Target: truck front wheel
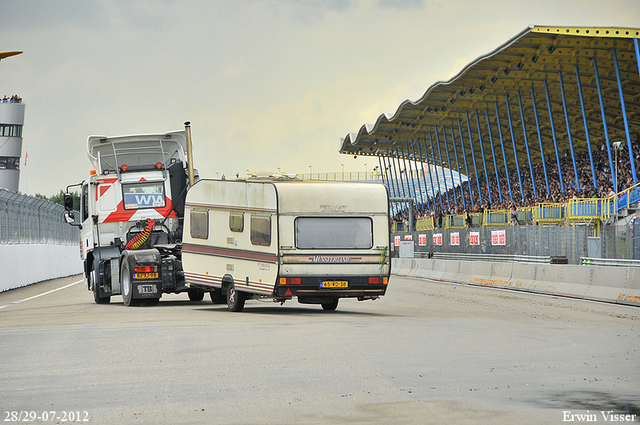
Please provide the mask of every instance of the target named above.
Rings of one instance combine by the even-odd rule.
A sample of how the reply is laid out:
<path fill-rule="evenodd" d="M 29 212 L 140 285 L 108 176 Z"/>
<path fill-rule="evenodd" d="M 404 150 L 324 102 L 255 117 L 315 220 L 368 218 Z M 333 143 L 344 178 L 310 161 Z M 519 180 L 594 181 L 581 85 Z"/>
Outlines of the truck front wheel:
<path fill-rule="evenodd" d="M 90 283 L 94 297 L 95 303 L 100 304 L 106 304 L 110 303 L 110 296 L 105 296 L 101 298 L 100 293 L 99 283 L 97 277 L 97 271 L 94 269 L 92 269 L 89 275 Z"/>
<path fill-rule="evenodd" d="M 230 283 L 230 284 L 227 290 L 227 304 L 229 311 L 234 312 L 240 312 L 243 308 L 245 303 L 246 297 L 246 293 L 236 290 L 234 283 Z"/>

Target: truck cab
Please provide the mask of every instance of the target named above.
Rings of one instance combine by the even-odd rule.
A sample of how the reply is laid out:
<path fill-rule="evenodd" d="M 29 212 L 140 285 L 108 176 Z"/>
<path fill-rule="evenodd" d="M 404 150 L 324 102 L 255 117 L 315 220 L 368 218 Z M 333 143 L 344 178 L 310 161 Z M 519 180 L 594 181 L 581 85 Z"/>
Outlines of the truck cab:
<path fill-rule="evenodd" d="M 87 141 L 87 153 L 92 166 L 89 178 L 81 183 L 79 217 L 81 258 L 84 265 L 84 278 L 87 289 L 93 292 L 95 303 L 108 303 L 112 295 L 123 294 L 124 305 L 156 304 L 163 293 L 177 293 L 190 290 L 184 284 L 180 252 L 184 211 L 184 201 L 188 187 L 187 180 L 187 161 L 185 155 L 187 136 L 185 130 L 166 133 L 109 137 L 103 136 L 90 136 Z M 189 296 L 202 299 L 203 293 L 191 290 Z"/>

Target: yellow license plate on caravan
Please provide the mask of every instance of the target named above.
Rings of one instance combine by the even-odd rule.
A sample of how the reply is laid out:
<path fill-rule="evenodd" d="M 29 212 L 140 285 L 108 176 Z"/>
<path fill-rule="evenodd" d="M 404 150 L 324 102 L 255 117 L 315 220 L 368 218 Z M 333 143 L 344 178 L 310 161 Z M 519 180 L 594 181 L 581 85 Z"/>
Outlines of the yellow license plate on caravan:
<path fill-rule="evenodd" d="M 321 283 L 320 287 L 323 288 L 348 288 L 348 281 L 321 281 Z"/>

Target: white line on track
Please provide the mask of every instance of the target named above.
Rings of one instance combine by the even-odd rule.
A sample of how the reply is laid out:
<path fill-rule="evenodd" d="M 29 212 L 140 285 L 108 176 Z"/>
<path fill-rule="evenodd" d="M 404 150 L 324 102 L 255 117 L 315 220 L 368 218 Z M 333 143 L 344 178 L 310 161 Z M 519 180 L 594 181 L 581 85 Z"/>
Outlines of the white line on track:
<path fill-rule="evenodd" d="M 78 280 L 80 281 L 77 281 L 59 288 L 42 293 L 31 297 L 16 301 L 9 304 L 0 306 L 0 309 L 26 301 L 30 300 L 49 294 L 69 287 L 79 283 L 83 281 L 82 280 Z"/>

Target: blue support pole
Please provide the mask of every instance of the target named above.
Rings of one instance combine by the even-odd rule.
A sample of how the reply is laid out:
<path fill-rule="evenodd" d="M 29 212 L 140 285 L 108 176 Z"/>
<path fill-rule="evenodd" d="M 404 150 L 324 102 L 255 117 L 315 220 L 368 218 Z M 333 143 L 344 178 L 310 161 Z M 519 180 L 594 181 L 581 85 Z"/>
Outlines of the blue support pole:
<path fill-rule="evenodd" d="M 483 202 L 482 196 L 479 179 L 478 176 L 477 167 L 477 163 L 475 158 L 475 154 L 472 139 L 472 135 L 470 127 L 470 123 L 469 118 L 468 111 L 465 111 L 467 124 L 468 133 L 470 141 L 470 145 L 472 153 L 472 157 L 474 165 L 475 174 L 478 193 L 480 204 L 484 203 Z"/>
<path fill-rule="evenodd" d="M 397 190 L 396 183 L 393 173 L 394 170 L 393 167 L 389 153 L 387 151 L 386 156 L 386 165 L 387 179 L 390 184 L 391 191 L 392 193 L 392 197 L 399 197 L 399 191 Z"/>
<path fill-rule="evenodd" d="M 525 120 L 523 109 L 522 100 L 520 91 L 517 91 L 519 108 L 520 112 L 522 125 L 523 129 L 523 135 L 525 143 L 528 160 L 529 166 L 530 176 L 532 184 L 533 190 L 534 199 L 537 199 L 537 193 L 534 175 L 533 170 L 528 142 L 528 138 Z"/>
<path fill-rule="evenodd" d="M 457 149 L 455 141 L 455 137 L 453 128 L 450 124 L 451 138 L 452 136 L 452 142 L 454 149 L 454 153 L 456 161 L 456 165 L 458 174 L 458 178 L 460 182 L 460 194 L 462 199 L 463 207 L 464 208 L 466 208 L 466 203 L 464 193 L 464 191 L 462 187 L 462 180 L 460 176 L 460 170 L 458 157 L 457 153 Z"/>
<path fill-rule="evenodd" d="M 548 109 L 551 129 L 552 138 L 553 138 L 556 157 L 559 177 L 561 188 L 561 192 L 565 194 L 565 190 L 562 171 L 558 149 L 553 117 L 551 103 L 549 93 L 547 79 L 544 80 L 545 91 Z"/>
<path fill-rule="evenodd" d="M 422 186 L 420 183 L 420 174 L 418 171 L 418 164 L 420 164 L 420 168 L 422 172 L 422 178 L 425 183 L 424 188 L 424 193 L 427 198 L 427 208 L 431 208 L 431 204 L 429 201 L 429 192 L 427 189 L 427 185 L 424 179 L 424 164 L 422 161 L 422 152 L 420 152 L 420 141 L 418 140 L 415 142 L 418 146 L 418 160 L 416 163 L 416 172 L 418 172 L 418 188 L 420 191 L 420 197 L 422 200 L 422 205 L 425 204 L 422 190 Z M 413 145 L 413 139 L 411 139 L 411 150 L 413 153 L 413 158 L 416 159 L 416 153 L 415 149 Z"/>
<path fill-rule="evenodd" d="M 602 92 L 599 79 L 599 76 L 596 58 L 593 58 L 594 72 L 598 93 L 604 132 L 609 162 L 611 175 L 611 179 L 614 188 L 617 193 L 617 182 L 616 177 L 614 171 L 614 166 L 612 156 L 607 123 L 606 122 L 605 110 L 603 100 Z"/>
<path fill-rule="evenodd" d="M 485 177 L 489 201 L 489 204 L 492 204 L 491 188 L 490 186 L 488 174 L 485 157 L 483 146 L 483 142 L 481 132 L 478 113 L 479 112 L 475 111 L 476 120 L 477 124 L 479 141 L 481 149 L 481 153 L 484 167 Z"/>
<path fill-rule="evenodd" d="M 436 197 L 436 192 L 433 184 L 433 180 L 431 170 L 431 164 L 429 161 L 428 153 L 428 149 L 426 143 L 426 138 L 424 138 L 423 141 L 424 146 L 425 150 L 425 156 L 429 174 L 430 185 L 432 190 L 431 194 L 433 206 L 433 210 L 435 210 L 437 206 Z"/>
<path fill-rule="evenodd" d="M 496 116 L 497 123 L 501 145 L 505 170 L 509 192 L 510 201 L 513 202 L 513 196 L 511 188 L 510 179 L 505 149 L 504 144 L 504 140 L 501 127 L 500 117 L 499 113 L 498 102 L 495 102 Z"/>
<path fill-rule="evenodd" d="M 561 71 L 559 71 L 559 80 L 563 105 L 564 111 L 567 130 L 568 139 L 570 147 L 571 154 L 576 183 L 576 188 L 579 193 L 581 191 L 580 187 L 578 171 L 576 165 L 575 157 L 572 140 L 570 125 L 569 117 L 564 90 L 563 80 Z"/>
<path fill-rule="evenodd" d="M 531 89 L 531 93 L 533 109 L 536 123 L 537 133 L 539 141 L 541 156 L 543 167 L 544 172 L 547 195 L 550 196 L 551 192 L 550 191 L 548 178 L 546 166 L 546 162 L 543 145 L 542 141 L 541 132 L 537 110 L 534 90 L 532 85 Z"/>
<path fill-rule="evenodd" d="M 488 132 L 493 160 L 497 186 L 498 190 L 500 203 L 503 202 L 500 183 L 498 170 L 495 152 L 493 144 L 492 132 L 489 118 L 488 109 L 485 108 L 485 112 L 487 124 Z"/>
<path fill-rule="evenodd" d="M 381 156 L 378 156 L 379 164 L 381 175 L 382 180 L 384 185 L 388 188 L 389 187 L 386 181 L 385 180 L 385 174 L 384 174 L 386 170 L 384 170 L 382 163 Z"/>
<path fill-rule="evenodd" d="M 640 76 L 640 49 L 639 45 L 638 38 L 634 38 L 634 44 L 636 56 L 637 66 L 639 73 Z"/>
<path fill-rule="evenodd" d="M 392 158 L 394 158 L 395 159 L 394 164 L 397 160 L 397 169 L 396 167 L 397 172 L 396 176 L 397 182 L 399 185 L 400 190 L 402 197 L 408 197 L 408 196 L 405 192 L 405 187 L 402 174 L 404 173 L 401 169 L 401 165 L 399 157 L 399 150 L 396 150 L 396 154 L 394 156 L 393 152 L 393 148 L 392 150 Z M 398 176 L 399 174 L 399 178 L 398 180 Z"/>
<path fill-rule="evenodd" d="M 411 139 L 411 149 L 413 157 L 414 164 L 416 169 L 416 179 L 418 187 L 418 191 L 421 204 L 422 204 L 422 208 L 424 209 L 424 205 L 425 203 L 422 190 L 421 187 L 420 181 L 420 177 L 418 171 L 418 167 L 416 159 L 415 150 L 414 146 L 413 139 Z M 407 149 L 408 151 L 408 146 Z M 415 185 L 414 188 L 415 190 Z"/>
<path fill-rule="evenodd" d="M 522 184 L 522 180 L 517 153 L 516 144 L 514 135 L 513 124 L 511 116 L 509 100 L 507 93 L 505 95 L 507 110 L 507 112 L 511 135 L 514 154 L 515 161 L 516 165 L 516 171 L 518 176 L 519 186 L 520 191 L 522 200 L 524 201 L 524 190 Z"/>
<path fill-rule="evenodd" d="M 445 187 L 445 191 L 447 200 L 448 207 L 451 207 L 451 205 L 448 192 L 448 187 L 442 159 L 440 144 L 438 131 L 437 126 L 434 126 L 436 136 L 437 146 L 439 154 L 439 159 L 442 173 L 443 177 L 443 182 Z"/>
<path fill-rule="evenodd" d="M 621 79 L 619 69 L 617 58 L 616 49 L 613 49 L 613 57 L 617 80 L 620 99 L 622 115 L 625 128 L 627 147 L 629 152 L 630 166 L 634 183 L 634 185 L 638 183 L 637 178 L 634 157 L 631 142 L 629 126 L 626 110 Z"/>
<path fill-rule="evenodd" d="M 443 209 L 443 205 L 441 193 L 441 187 L 439 181 L 438 173 L 437 168 L 435 154 L 433 146 L 433 142 L 431 133 L 429 130 L 429 135 L 431 147 L 432 157 L 433 158 L 434 170 L 436 177 L 436 182 L 438 189 L 438 195 L 441 209 Z"/>
<path fill-rule="evenodd" d="M 408 162 L 409 174 L 410 181 L 409 186 L 412 191 L 413 191 L 414 205 L 417 205 L 418 198 L 417 195 L 415 188 L 415 182 L 412 168 L 411 163 L 411 159 L 409 156 L 408 144 L 405 140 L 405 147 L 407 150 L 406 156 L 404 157 L 405 167 L 405 171 L 407 167 L 406 163 Z"/>
<path fill-rule="evenodd" d="M 411 171 L 411 163 L 409 159 L 409 167 L 407 167 L 407 162 L 408 152 L 407 150 L 406 156 L 403 150 L 402 155 L 404 167 L 404 172 L 407 182 L 407 191 L 410 197 L 414 197 L 414 206 L 415 204 L 415 197 L 416 199 L 415 189 L 413 185 L 413 177 Z M 409 171 L 406 169 L 409 168 Z M 412 193 L 413 190 L 413 195 Z"/>
<path fill-rule="evenodd" d="M 597 188 L 597 182 L 593 160 L 591 145 L 588 126 L 587 118 L 583 96 L 582 88 L 579 70 L 578 65 L 575 65 L 576 77 L 577 85 L 581 107 L 585 132 L 586 137 L 587 149 L 589 156 L 593 180 L 594 188 Z"/>
<path fill-rule="evenodd" d="M 449 151 L 447 143 L 446 134 L 446 130 L 443 124 L 443 138 L 447 155 L 448 167 L 449 167 L 453 196 L 454 203 L 456 206 L 458 202 L 455 187 L 455 181 L 453 175 Z"/>
<path fill-rule="evenodd" d="M 464 145 L 463 134 L 461 126 L 461 122 L 459 118 L 458 119 L 458 125 L 461 142 L 462 151 L 464 160 L 465 168 L 465 172 L 468 179 L 468 187 L 470 198 L 472 208 L 475 204 L 473 196 L 472 187 L 471 183 L 472 179 L 469 174 L 469 169 L 468 167 L 466 153 Z"/>

